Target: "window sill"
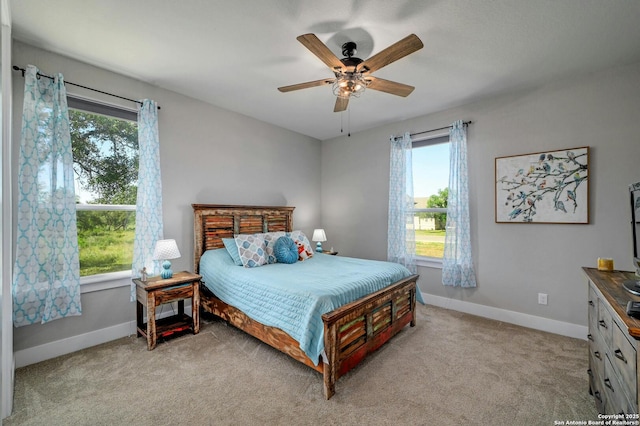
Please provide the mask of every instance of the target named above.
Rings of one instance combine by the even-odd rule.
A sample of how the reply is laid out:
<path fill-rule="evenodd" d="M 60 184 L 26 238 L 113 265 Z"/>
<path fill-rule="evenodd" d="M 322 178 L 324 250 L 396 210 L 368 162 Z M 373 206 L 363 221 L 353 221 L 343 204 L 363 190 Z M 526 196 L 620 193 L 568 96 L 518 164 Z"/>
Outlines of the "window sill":
<path fill-rule="evenodd" d="M 94 275 L 80 278 L 81 290 L 81 294 L 123 287 L 127 287 L 131 285 L 131 270 L 123 271 L 118 272 Z"/>
<path fill-rule="evenodd" d="M 416 259 L 416 264 L 417 266 L 433 268 L 442 269 L 442 259 L 438 258 L 419 256 L 418 256 L 414 259 Z"/>

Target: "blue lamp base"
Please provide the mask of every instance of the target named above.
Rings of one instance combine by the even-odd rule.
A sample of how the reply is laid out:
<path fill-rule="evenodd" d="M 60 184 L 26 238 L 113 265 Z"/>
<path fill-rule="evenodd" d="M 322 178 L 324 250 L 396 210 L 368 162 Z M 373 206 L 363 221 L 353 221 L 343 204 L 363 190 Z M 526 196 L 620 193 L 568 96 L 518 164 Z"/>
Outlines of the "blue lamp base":
<path fill-rule="evenodd" d="M 173 272 L 171 269 L 171 262 L 167 260 L 165 260 L 162 265 L 163 269 L 160 273 L 161 278 L 164 279 L 168 279 L 172 277 L 173 276 Z"/>
<path fill-rule="evenodd" d="M 316 252 L 321 252 L 323 251 L 322 246 L 322 244 L 319 240 L 316 245 Z"/>

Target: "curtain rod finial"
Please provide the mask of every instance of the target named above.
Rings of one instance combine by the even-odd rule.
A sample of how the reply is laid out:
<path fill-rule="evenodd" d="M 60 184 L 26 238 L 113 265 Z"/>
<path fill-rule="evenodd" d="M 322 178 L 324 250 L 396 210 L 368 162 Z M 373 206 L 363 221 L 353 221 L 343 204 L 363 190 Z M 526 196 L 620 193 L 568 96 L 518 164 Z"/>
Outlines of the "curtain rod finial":
<path fill-rule="evenodd" d="M 26 70 L 15 65 L 13 65 L 12 69 L 16 71 L 21 71 L 22 77 L 26 76 L 25 75 Z"/>

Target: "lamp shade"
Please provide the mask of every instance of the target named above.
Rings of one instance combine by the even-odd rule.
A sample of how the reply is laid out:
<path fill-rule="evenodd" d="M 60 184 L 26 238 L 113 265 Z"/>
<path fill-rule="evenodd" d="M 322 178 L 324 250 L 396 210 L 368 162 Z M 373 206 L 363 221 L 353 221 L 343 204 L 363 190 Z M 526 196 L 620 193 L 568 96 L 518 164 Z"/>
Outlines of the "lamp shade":
<path fill-rule="evenodd" d="M 323 242 L 327 241 L 326 235 L 324 229 L 314 229 L 313 235 L 312 237 L 312 241 L 316 241 Z"/>
<path fill-rule="evenodd" d="M 158 260 L 175 259 L 181 257 L 178 247 L 174 239 L 166 239 L 162 240 L 158 240 L 156 243 L 153 257 L 155 261 Z"/>
<path fill-rule="evenodd" d="M 312 237 L 312 241 L 316 241 L 316 252 L 323 252 L 322 246 L 322 242 L 327 241 L 326 235 L 324 229 L 314 229 L 313 235 Z"/>

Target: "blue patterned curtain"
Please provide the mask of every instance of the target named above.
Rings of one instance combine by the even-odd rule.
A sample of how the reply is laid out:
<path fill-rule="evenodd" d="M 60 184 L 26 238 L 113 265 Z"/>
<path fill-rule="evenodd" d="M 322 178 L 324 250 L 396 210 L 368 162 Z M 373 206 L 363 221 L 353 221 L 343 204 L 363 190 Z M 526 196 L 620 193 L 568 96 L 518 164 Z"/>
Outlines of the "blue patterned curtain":
<path fill-rule="evenodd" d="M 163 238 L 162 191 L 160 164 L 157 105 L 155 101 L 145 99 L 139 109 L 138 118 L 139 170 L 136 209 L 136 227 L 134 243 L 134 251 L 132 267 L 132 277 L 140 277 L 142 269 L 146 268 L 147 275 L 157 275 L 160 271 L 160 262 L 152 260 L 156 241 Z M 136 301 L 135 284 L 131 285 L 131 301 Z"/>
<path fill-rule="evenodd" d="M 13 314 L 15 327 L 38 323 L 43 323 L 69 316 L 81 315 L 81 300 L 75 202 L 73 162 L 66 92 L 62 74 L 58 74 L 53 80 L 45 77 L 38 77 L 38 68 L 29 65 L 25 73 L 25 83 L 20 152 L 19 157 L 16 259 L 13 274 Z"/>
<path fill-rule="evenodd" d="M 401 264 L 408 268 L 414 275 L 417 271 L 415 260 L 415 245 L 413 185 L 412 166 L 412 142 L 408 132 L 401 138 L 391 137 L 389 198 L 388 231 L 388 250 L 387 257 L 389 261 Z"/>
<path fill-rule="evenodd" d="M 450 170 L 445 243 L 443 262 L 442 279 L 443 285 L 466 287 L 476 287 L 476 282 L 471 249 L 470 227 L 468 193 L 467 148 L 466 128 L 461 120 L 453 123 L 450 130 Z"/>

